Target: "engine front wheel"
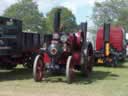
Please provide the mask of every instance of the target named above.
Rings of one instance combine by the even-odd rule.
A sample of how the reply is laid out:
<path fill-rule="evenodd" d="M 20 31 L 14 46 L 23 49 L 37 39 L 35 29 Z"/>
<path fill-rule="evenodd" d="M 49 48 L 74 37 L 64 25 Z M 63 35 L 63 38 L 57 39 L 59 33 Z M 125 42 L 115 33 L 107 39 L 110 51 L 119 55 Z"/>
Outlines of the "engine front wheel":
<path fill-rule="evenodd" d="M 41 81 L 44 77 L 45 67 L 45 65 L 42 59 L 42 56 L 41 55 L 37 55 L 34 61 L 33 70 L 33 76 L 35 81 L 37 82 Z"/>
<path fill-rule="evenodd" d="M 74 69 L 75 71 L 74 66 L 72 56 L 69 56 L 67 60 L 66 67 L 66 78 L 68 83 L 72 83 L 72 82 L 74 79 L 75 74 L 74 73 Z"/>

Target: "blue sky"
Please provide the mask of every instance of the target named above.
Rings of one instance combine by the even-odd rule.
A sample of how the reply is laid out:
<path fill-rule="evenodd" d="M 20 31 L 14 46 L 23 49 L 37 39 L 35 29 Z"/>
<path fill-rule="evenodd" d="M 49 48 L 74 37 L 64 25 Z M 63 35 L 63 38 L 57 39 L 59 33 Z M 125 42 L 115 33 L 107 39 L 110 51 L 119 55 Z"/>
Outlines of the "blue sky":
<path fill-rule="evenodd" d="M 77 21 L 78 24 L 83 21 L 90 21 L 91 19 L 92 14 L 92 10 L 93 10 L 91 6 L 85 5 L 87 6 L 83 6 L 79 8 L 78 9 L 77 13 L 75 14 Z"/>
<path fill-rule="evenodd" d="M 95 2 L 97 1 L 99 2 L 104 0 L 32 0 L 38 4 L 38 7 L 41 13 L 42 12 L 45 14 L 50 11 L 53 7 L 62 6 L 66 7 L 67 8 L 72 11 L 72 12 L 75 16 L 78 24 L 81 22 L 85 21 L 87 20 L 91 26 L 93 24 L 91 19 L 93 7 Z M 19 0 L 0 0 L 0 4 L 1 8 L 0 10 L 0 14 L 2 14 L 4 10 L 10 6 L 10 5 L 15 3 Z"/>

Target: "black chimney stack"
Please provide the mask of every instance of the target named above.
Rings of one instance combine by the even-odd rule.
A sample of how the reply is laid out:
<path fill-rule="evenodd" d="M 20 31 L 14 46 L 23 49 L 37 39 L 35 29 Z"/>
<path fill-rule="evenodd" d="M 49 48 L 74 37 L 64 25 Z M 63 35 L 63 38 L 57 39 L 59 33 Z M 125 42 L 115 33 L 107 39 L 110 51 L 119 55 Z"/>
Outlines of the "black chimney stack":
<path fill-rule="evenodd" d="M 82 37 L 84 41 L 85 42 L 87 38 L 87 22 L 83 23 L 81 23 L 80 28 L 81 26 L 82 36 Z"/>
<path fill-rule="evenodd" d="M 107 42 L 109 42 L 110 34 L 110 23 L 105 23 L 104 26 L 104 43 Z"/>
<path fill-rule="evenodd" d="M 104 26 L 104 33 L 103 31 L 104 35 L 104 52 L 105 56 L 109 56 L 110 52 L 110 23 L 105 23 Z"/>
<path fill-rule="evenodd" d="M 58 8 L 56 12 L 55 11 L 54 20 L 54 32 L 59 32 L 60 30 L 59 31 L 60 27 L 60 18 L 61 12 L 61 8 Z"/>

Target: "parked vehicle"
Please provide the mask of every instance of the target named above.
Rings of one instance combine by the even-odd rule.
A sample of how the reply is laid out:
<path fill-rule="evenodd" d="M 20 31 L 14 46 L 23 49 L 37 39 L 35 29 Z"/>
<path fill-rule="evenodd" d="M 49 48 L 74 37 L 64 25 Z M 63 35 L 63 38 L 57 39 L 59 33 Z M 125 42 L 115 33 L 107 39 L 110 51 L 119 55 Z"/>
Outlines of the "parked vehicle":
<path fill-rule="evenodd" d="M 58 9 L 56 13 L 55 12 L 54 25 L 54 33 L 52 34 L 52 38 L 50 42 L 46 48 L 41 48 L 40 50 L 40 54 L 37 55 L 34 61 L 33 72 L 33 76 L 35 81 L 41 81 L 45 76 L 46 72 L 55 73 L 53 74 L 60 73 L 64 73 L 66 74 L 67 82 L 70 83 L 74 80 L 75 75 L 75 71 L 78 70 L 80 71 L 81 70 L 84 75 L 88 76 L 92 70 L 93 64 L 93 50 L 92 45 L 91 43 L 86 41 L 87 23 L 82 23 L 81 26 L 81 31 L 74 33 L 68 33 L 60 32 L 60 17 L 61 9 Z"/>
<path fill-rule="evenodd" d="M 128 58 L 128 32 L 127 34 L 126 32 L 125 37 L 126 49 L 126 55 Z"/>
<path fill-rule="evenodd" d="M 41 38 L 40 34 L 36 33 L 31 33 L 33 32 L 28 33 L 22 32 L 22 21 L 15 19 L 3 17 L 0 17 L 0 62 L 1 60 L 0 65 L 1 68 L 11 69 L 15 67 L 16 67 L 17 64 L 23 64 L 23 65 L 28 67 L 32 67 L 33 61 L 35 55 L 39 49 L 41 45 Z"/>
<path fill-rule="evenodd" d="M 95 59 L 98 64 L 102 64 L 105 63 L 106 65 L 113 66 L 117 66 L 118 63 L 116 63 L 120 60 L 124 60 L 126 55 L 126 52 L 124 38 L 125 38 L 124 35 L 123 28 L 118 26 L 112 26 L 109 24 L 104 24 L 104 27 L 100 27 L 98 30 L 97 34 L 96 35 L 96 46 L 95 55 Z"/>

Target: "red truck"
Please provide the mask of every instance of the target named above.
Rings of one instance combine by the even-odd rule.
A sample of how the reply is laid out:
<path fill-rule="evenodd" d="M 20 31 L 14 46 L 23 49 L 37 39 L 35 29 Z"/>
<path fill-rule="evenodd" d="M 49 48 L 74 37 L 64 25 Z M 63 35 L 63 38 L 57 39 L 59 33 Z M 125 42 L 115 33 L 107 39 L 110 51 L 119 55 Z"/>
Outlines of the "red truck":
<path fill-rule="evenodd" d="M 117 66 L 117 61 L 121 60 L 125 60 L 124 59 L 126 55 L 125 42 L 124 42 L 125 40 L 124 31 L 122 27 L 118 26 L 113 26 L 109 24 L 104 24 L 104 26 L 100 27 L 97 32 L 96 37 L 96 44 L 95 55 L 95 59 L 98 64 L 102 64 L 105 63 L 106 65 L 113 66 Z"/>

